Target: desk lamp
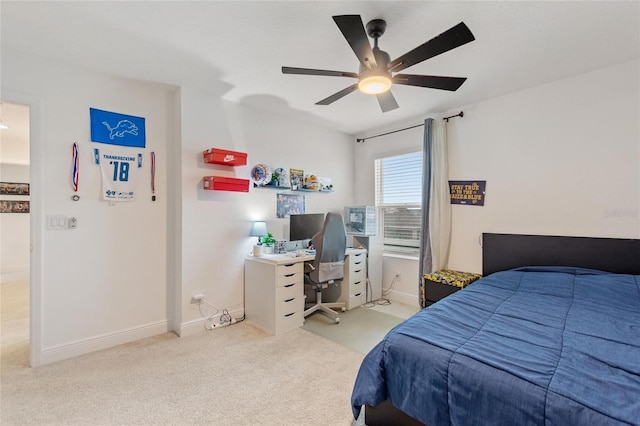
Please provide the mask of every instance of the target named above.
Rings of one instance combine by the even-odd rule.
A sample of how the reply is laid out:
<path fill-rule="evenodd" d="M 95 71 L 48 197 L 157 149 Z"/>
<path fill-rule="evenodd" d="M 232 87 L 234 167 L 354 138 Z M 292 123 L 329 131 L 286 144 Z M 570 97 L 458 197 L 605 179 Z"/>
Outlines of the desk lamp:
<path fill-rule="evenodd" d="M 267 235 L 267 231 L 266 222 L 262 221 L 258 221 L 253 223 L 252 228 L 250 234 L 250 236 L 257 236 L 258 238 L 258 245 L 262 245 L 261 238 Z"/>

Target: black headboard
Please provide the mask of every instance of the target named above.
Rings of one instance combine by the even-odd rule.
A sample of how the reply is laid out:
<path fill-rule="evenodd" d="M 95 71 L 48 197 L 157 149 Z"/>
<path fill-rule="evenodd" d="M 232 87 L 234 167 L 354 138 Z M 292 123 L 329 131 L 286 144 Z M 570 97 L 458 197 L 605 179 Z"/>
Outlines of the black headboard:
<path fill-rule="evenodd" d="M 557 236 L 528 235 L 483 233 L 483 277 L 496 272 L 523 266 L 567 266 L 593 269 L 616 273 L 640 275 L 640 239 L 625 239 Z"/>

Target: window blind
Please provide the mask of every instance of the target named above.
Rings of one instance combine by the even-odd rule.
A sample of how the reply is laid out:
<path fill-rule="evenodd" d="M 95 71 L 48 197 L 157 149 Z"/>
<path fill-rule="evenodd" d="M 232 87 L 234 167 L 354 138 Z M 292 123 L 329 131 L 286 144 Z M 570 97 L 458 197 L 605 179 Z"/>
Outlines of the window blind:
<path fill-rule="evenodd" d="M 404 251 L 413 251 L 419 247 L 420 239 L 422 175 L 422 151 L 398 156 L 386 157 L 375 160 L 375 169 L 376 205 L 380 213 L 381 223 L 383 231 L 383 242 L 386 250 Z"/>

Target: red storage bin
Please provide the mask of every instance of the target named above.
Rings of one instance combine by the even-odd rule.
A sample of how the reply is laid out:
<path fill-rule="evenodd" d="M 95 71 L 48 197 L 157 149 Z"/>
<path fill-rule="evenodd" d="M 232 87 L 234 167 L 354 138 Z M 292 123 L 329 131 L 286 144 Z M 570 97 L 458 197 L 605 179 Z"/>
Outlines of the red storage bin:
<path fill-rule="evenodd" d="M 203 181 L 205 190 L 231 191 L 238 192 L 249 192 L 249 185 L 250 181 L 247 179 L 230 178 L 226 177 L 212 176 L 205 176 Z"/>
<path fill-rule="evenodd" d="M 219 149 L 217 148 L 211 148 L 204 151 L 203 154 L 205 163 L 216 164 L 220 165 L 233 166 L 241 166 L 247 164 L 247 154 L 245 153 Z"/>

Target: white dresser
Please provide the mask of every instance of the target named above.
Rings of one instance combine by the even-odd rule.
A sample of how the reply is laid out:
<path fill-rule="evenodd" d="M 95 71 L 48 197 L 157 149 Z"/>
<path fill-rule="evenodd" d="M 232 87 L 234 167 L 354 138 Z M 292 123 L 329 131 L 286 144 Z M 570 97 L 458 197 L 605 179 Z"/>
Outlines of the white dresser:
<path fill-rule="evenodd" d="M 353 249 L 348 252 L 345 262 L 344 278 L 342 284 L 342 291 L 338 301 L 345 302 L 347 311 L 366 303 L 367 257 L 367 251 L 364 249 Z"/>
<path fill-rule="evenodd" d="M 304 263 L 290 258 L 288 263 L 276 263 L 260 258 L 252 258 L 245 261 L 245 309 L 246 319 L 261 328 L 273 334 L 277 334 L 295 328 L 300 327 L 303 323 L 304 299 L 304 278 L 303 269 Z"/>
<path fill-rule="evenodd" d="M 247 256 L 244 267 L 245 297 L 245 314 L 248 321 L 272 334 L 278 334 L 302 326 L 304 319 L 304 262 L 313 260 L 314 256 L 310 255 L 299 257 L 292 257 L 287 254 L 274 254 L 259 257 Z M 365 303 L 366 293 L 366 249 L 347 249 L 345 263 L 345 275 L 341 285 L 341 295 L 339 301 L 344 301 L 348 310 Z"/>

